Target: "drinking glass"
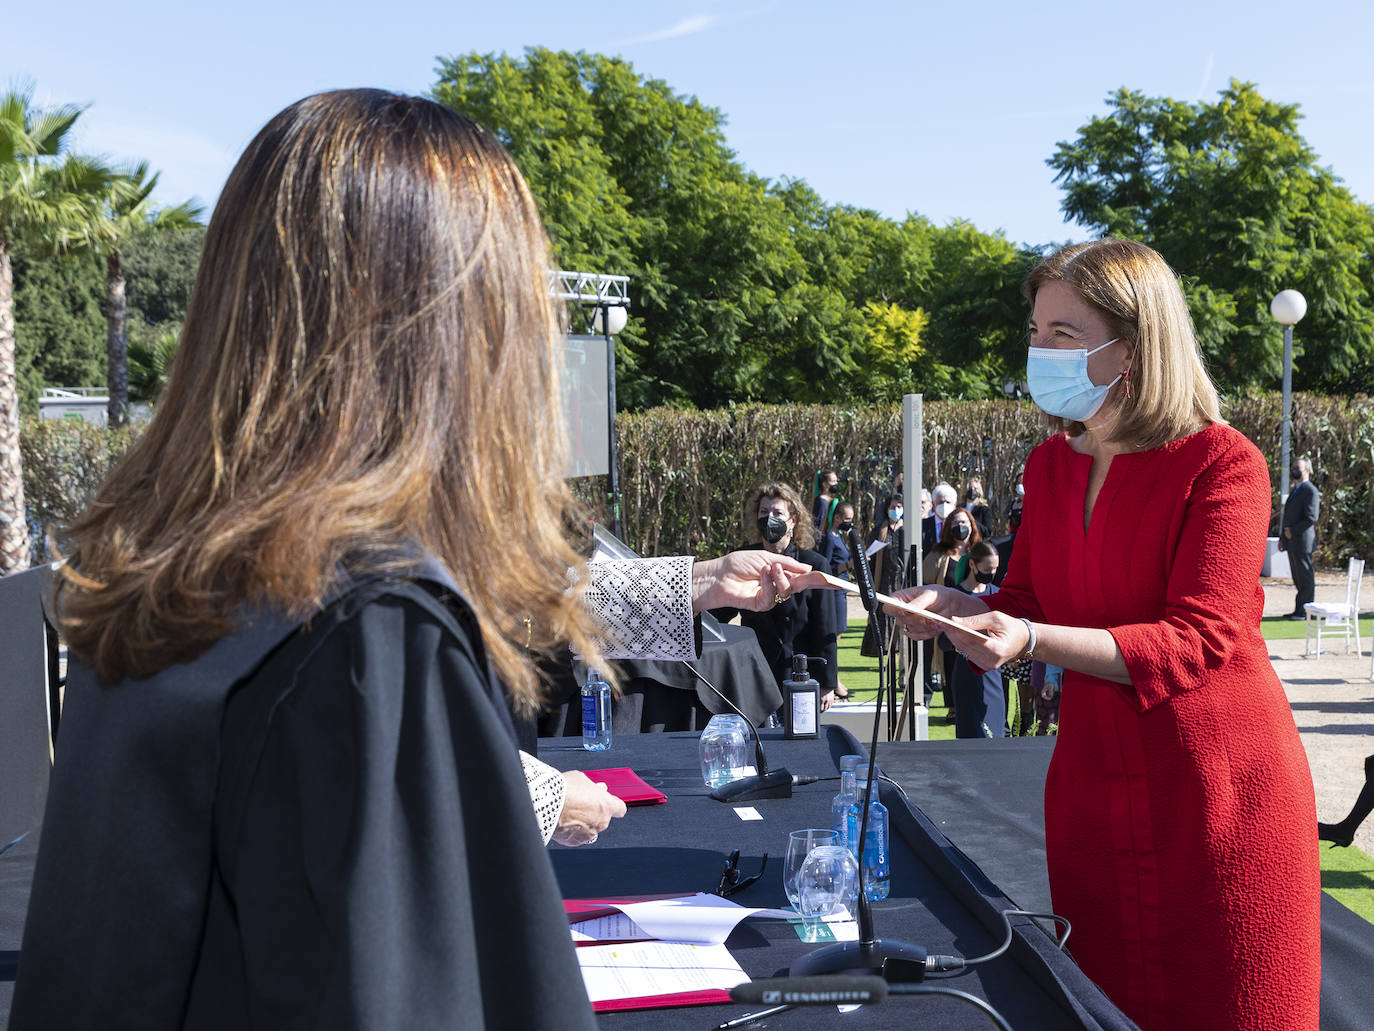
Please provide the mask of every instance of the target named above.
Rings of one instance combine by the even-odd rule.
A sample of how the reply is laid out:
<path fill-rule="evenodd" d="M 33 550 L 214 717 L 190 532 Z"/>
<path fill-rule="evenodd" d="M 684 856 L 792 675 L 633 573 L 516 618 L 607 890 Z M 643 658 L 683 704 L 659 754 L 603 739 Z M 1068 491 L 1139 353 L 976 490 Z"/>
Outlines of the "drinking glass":
<path fill-rule="evenodd" d="M 838 844 L 838 835 L 835 829 L 809 828 L 790 832 L 783 873 L 784 887 L 789 901 L 796 909 L 799 905 L 800 899 L 798 891 L 797 878 L 806 859 L 814 849 L 824 846 L 833 846 Z"/>
<path fill-rule="evenodd" d="M 707 787 L 716 788 L 747 775 L 745 771 L 750 764 L 751 738 L 747 724 L 739 715 L 719 714 L 711 717 L 699 740 L 699 751 L 702 776 Z"/>
<path fill-rule="evenodd" d="M 806 858 L 797 875 L 798 909 L 804 919 L 803 940 L 813 943 L 821 939 L 820 929 L 826 917 L 842 912 L 854 915 L 858 889 L 858 872 L 857 863 L 847 848 L 834 845 L 816 847 Z"/>

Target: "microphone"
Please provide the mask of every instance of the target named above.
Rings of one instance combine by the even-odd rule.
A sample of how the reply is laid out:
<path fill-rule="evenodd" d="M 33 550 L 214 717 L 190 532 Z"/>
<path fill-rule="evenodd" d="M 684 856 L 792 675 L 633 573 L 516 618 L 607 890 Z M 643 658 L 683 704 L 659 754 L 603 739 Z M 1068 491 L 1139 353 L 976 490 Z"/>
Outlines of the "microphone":
<path fill-rule="evenodd" d="M 877 607 L 876 592 L 871 573 L 860 535 L 856 527 L 851 526 L 848 535 L 850 552 L 857 558 L 851 564 L 854 571 L 855 580 L 859 588 L 859 594 L 865 611 L 872 615 Z"/>
<path fill-rule="evenodd" d="M 709 797 L 725 803 L 762 799 L 791 798 L 793 784 L 814 782 L 817 778 L 794 777 L 787 769 L 769 771 L 760 736 L 749 717 L 730 699 L 713 684 L 689 661 L 684 661 L 684 665 L 718 698 L 731 710 L 740 717 L 749 729 L 754 741 L 757 775 L 736 780 L 712 790 Z"/>
<path fill-rule="evenodd" d="M 858 910 L 859 940 L 824 946 L 800 958 L 789 970 L 799 978 L 836 973 L 850 975 L 863 971 L 879 972 L 892 982 L 921 982 L 927 971 L 927 950 L 923 947 L 898 940 L 884 940 L 876 937 L 872 909 L 864 881 L 864 871 L 869 807 L 865 803 L 857 829 L 858 837 L 856 858 L 859 872 Z M 887 645 L 882 637 L 875 589 L 857 530 L 851 526 L 849 537 L 851 549 L 859 559 L 853 563 L 856 579 L 874 638 L 880 641 L 878 662 L 879 686 L 875 709 L 864 798 L 871 799 L 876 767 L 879 724 L 884 698 L 883 661 Z"/>
<path fill-rule="evenodd" d="M 748 1004 L 800 1006 L 813 1005 L 839 1005 L 879 1003 L 889 994 L 889 986 L 883 978 L 876 976 L 847 976 L 831 975 L 793 978 L 770 978 L 745 982 L 730 989 L 731 1001 Z"/>

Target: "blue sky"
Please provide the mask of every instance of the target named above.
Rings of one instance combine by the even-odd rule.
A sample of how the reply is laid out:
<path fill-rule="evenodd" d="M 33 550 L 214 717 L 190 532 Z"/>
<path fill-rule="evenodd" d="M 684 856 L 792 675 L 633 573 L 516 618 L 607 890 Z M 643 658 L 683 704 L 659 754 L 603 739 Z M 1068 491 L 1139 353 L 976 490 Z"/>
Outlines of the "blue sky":
<path fill-rule="evenodd" d="M 769 178 L 804 178 L 828 201 L 868 207 L 897 218 L 912 210 L 941 224 L 960 217 L 1019 242 L 1048 243 L 1086 235 L 1061 219 L 1059 192 L 1044 161 L 1121 86 L 1182 100 L 1212 99 L 1230 77 L 1256 82 L 1264 97 L 1302 106 L 1302 131 L 1321 159 L 1366 203 L 1374 202 L 1374 3 L 1364 2 L 1115 4 L 1111 3 L 787 3 L 753 0 L 666 3 L 298 4 L 247 0 L 231 5 L 131 1 L 114 7 L 77 0 L 53 8 L 17 1 L 4 16 L 5 80 L 32 80 L 38 101 L 89 103 L 77 136 L 81 149 L 119 160 L 143 158 L 163 172 L 159 197 L 168 204 L 194 196 L 211 205 L 240 150 L 273 113 L 308 92 L 361 84 L 421 93 L 433 85 L 436 57 L 473 51 L 519 53 L 528 45 L 619 54 L 648 75 L 725 112 L 728 140 L 746 166 Z"/>

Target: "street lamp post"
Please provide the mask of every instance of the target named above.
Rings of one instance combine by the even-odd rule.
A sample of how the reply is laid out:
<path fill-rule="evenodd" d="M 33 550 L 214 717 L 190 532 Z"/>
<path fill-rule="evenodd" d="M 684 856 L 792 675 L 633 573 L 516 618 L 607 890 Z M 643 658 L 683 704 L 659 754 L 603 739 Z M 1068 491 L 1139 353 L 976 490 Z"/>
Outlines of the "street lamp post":
<path fill-rule="evenodd" d="M 1270 304 L 1271 314 L 1284 328 L 1281 442 L 1281 479 L 1280 506 L 1286 501 L 1289 491 L 1290 468 L 1292 348 L 1293 326 L 1304 317 L 1307 307 L 1306 299 L 1299 291 L 1288 289 L 1277 293 Z"/>
<path fill-rule="evenodd" d="M 624 329 L 628 315 L 626 307 L 622 304 L 604 303 L 597 307 L 592 320 L 592 329 L 605 337 L 607 357 L 607 388 L 609 420 L 608 439 L 608 466 L 609 472 L 608 491 L 611 510 L 612 531 L 618 539 L 624 540 L 615 425 L 615 414 L 617 406 L 616 387 L 616 364 L 614 335 Z"/>

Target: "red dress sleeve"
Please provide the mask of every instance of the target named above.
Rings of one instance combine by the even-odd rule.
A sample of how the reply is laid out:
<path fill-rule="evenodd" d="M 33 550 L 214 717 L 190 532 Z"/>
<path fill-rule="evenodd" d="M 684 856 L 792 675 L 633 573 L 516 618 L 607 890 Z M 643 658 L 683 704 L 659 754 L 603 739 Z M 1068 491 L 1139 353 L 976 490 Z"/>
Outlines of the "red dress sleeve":
<path fill-rule="evenodd" d="M 1133 704 L 1143 712 L 1204 684 L 1210 675 L 1222 667 L 1249 635 L 1257 636 L 1263 596 L 1258 584 L 1269 520 L 1270 479 L 1262 458 L 1252 444 L 1237 434 L 1229 447 L 1201 469 L 1191 485 L 1167 581 L 1164 619 L 1157 621 L 1120 625 L 1109 628 L 1122 654 L 1132 681 Z"/>

